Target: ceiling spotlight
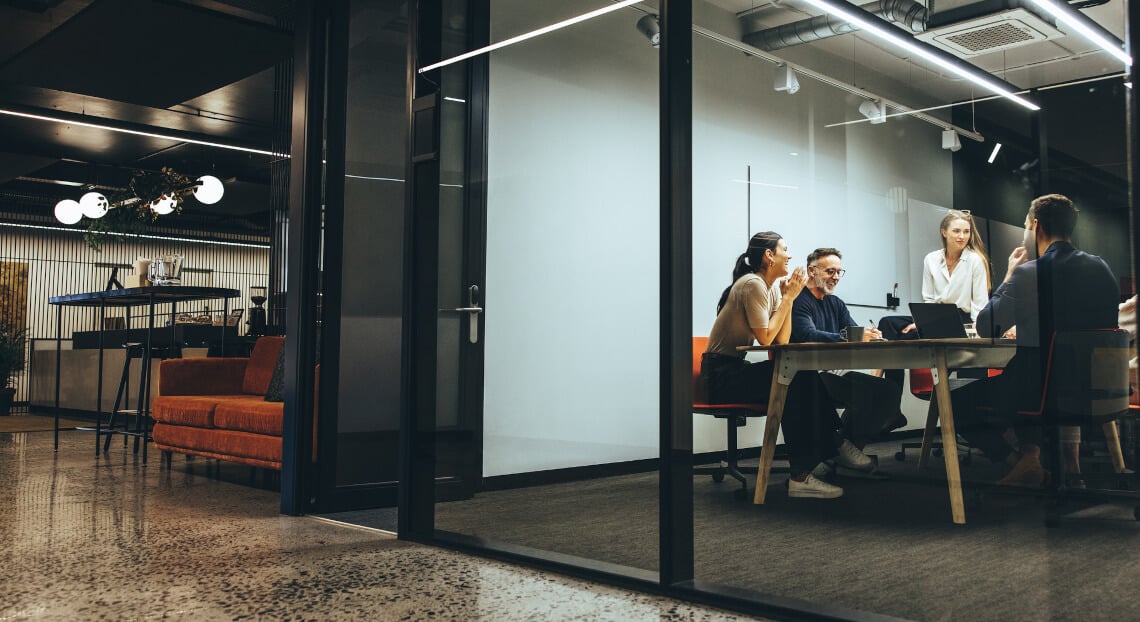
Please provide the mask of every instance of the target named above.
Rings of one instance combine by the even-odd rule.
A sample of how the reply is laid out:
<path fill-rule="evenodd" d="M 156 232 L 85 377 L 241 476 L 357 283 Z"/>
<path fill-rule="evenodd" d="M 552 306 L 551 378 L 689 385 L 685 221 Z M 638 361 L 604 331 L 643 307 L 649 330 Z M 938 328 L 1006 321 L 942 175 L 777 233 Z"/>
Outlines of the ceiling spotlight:
<path fill-rule="evenodd" d="M 994 162 L 1000 150 L 1001 150 L 1002 144 L 1000 143 L 996 143 L 987 161 L 990 165 Z"/>
<path fill-rule="evenodd" d="M 955 153 L 961 149 L 961 144 L 957 132 L 952 129 L 947 129 L 942 132 L 941 139 L 941 147 Z"/>
<path fill-rule="evenodd" d="M 61 223 L 70 225 L 78 223 L 83 216 L 83 210 L 78 201 L 66 199 L 58 202 L 55 207 L 54 212 L 55 216 Z"/>
<path fill-rule="evenodd" d="M 208 205 L 217 203 L 222 197 L 224 193 L 224 188 L 222 182 L 216 177 L 209 175 L 200 176 L 196 181 L 200 183 L 194 188 L 193 193 L 197 200 L 204 204 Z"/>
<path fill-rule="evenodd" d="M 647 38 L 652 46 L 656 48 L 660 45 L 660 27 L 657 16 L 653 15 L 645 15 L 638 20 L 636 25 L 638 30 Z"/>
<path fill-rule="evenodd" d="M 171 194 L 164 194 L 158 199 L 154 201 L 150 204 L 150 208 L 156 213 L 160 215 L 167 215 L 173 212 L 176 205 L 176 200 Z"/>
<path fill-rule="evenodd" d="M 83 215 L 89 218 L 94 219 L 100 218 L 106 214 L 109 208 L 109 204 L 107 198 L 102 194 L 98 192 L 87 192 L 78 201 Z"/>
<path fill-rule="evenodd" d="M 784 63 L 779 63 L 776 68 L 776 73 L 773 87 L 775 91 L 790 94 L 795 94 L 800 89 L 800 85 L 796 76 L 791 67 Z"/>
<path fill-rule="evenodd" d="M 862 114 L 873 124 L 880 124 L 886 122 L 886 103 L 881 100 L 864 100 L 859 106 L 858 110 Z"/>

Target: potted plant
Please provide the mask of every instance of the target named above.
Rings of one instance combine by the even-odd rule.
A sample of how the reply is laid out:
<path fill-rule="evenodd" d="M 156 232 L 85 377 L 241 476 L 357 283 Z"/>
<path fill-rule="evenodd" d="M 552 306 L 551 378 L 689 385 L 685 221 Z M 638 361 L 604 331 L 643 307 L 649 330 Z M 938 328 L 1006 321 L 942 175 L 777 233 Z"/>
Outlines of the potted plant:
<path fill-rule="evenodd" d="M 23 370 L 25 365 L 25 346 L 26 330 L 22 328 L 18 329 L 7 325 L 0 325 L 0 416 L 8 415 L 15 396 L 15 389 L 13 385 L 15 374 Z"/>

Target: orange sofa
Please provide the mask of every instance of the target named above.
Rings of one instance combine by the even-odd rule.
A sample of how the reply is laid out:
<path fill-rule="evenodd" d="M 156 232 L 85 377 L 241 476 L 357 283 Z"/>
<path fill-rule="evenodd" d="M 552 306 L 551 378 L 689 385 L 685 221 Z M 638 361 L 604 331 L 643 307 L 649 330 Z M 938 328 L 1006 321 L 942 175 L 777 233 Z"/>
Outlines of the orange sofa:
<path fill-rule="evenodd" d="M 155 422 L 152 435 L 155 446 L 160 450 L 207 457 L 277 470 L 281 469 L 284 402 L 267 402 L 265 398 L 285 337 L 262 337 L 257 341 L 249 358 L 193 358 L 164 360 L 161 365 L 159 392 L 152 405 L 152 416 Z"/>

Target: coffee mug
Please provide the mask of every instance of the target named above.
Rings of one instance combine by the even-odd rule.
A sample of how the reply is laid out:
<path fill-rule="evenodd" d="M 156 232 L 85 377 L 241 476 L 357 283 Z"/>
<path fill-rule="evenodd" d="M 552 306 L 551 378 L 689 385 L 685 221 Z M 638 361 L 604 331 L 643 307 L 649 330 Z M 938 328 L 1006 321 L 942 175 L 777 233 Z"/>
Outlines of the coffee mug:
<path fill-rule="evenodd" d="M 849 342 L 860 342 L 864 341 L 864 335 L 865 327 L 859 326 L 851 326 L 840 330 L 840 337 Z"/>

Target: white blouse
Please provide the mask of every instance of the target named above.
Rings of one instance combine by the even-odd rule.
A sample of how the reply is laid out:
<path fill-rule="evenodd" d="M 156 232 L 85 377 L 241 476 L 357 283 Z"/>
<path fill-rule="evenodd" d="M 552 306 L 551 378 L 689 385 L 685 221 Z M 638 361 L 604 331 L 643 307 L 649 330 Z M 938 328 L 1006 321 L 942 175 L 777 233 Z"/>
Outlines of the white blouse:
<path fill-rule="evenodd" d="M 954 303 L 974 320 L 987 303 L 989 294 L 986 281 L 986 270 L 982 256 L 966 247 L 963 251 L 961 258 L 952 275 L 947 268 L 944 250 L 936 250 L 925 256 L 922 292 L 924 302 Z"/>

